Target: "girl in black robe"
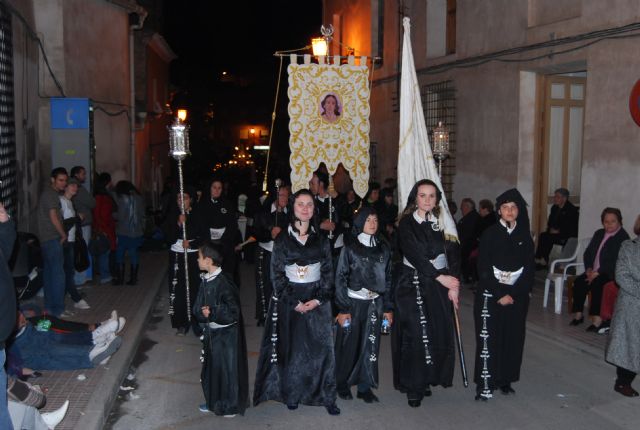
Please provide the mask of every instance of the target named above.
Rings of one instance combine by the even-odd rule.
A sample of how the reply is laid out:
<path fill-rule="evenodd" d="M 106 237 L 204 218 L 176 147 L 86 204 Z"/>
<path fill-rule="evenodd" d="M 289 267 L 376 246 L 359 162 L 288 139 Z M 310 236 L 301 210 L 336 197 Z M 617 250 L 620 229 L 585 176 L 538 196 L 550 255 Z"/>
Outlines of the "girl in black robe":
<path fill-rule="evenodd" d="M 338 324 L 336 342 L 337 392 L 342 399 L 352 399 L 350 387 L 357 384 L 357 397 L 368 403 L 377 402 L 378 398 L 370 389 L 378 387 L 378 364 L 381 324 L 384 317 L 391 325 L 393 320 L 391 289 L 391 253 L 388 245 L 378 233 L 378 218 L 373 207 L 363 207 L 357 214 L 354 221 L 354 238 L 347 243 L 341 252 L 336 273 L 336 286 L 335 303 L 338 310 Z M 345 319 L 350 322 L 349 328 L 344 327 Z"/>
<path fill-rule="evenodd" d="M 271 257 L 273 249 L 274 240 L 282 231 L 286 231 L 289 221 L 287 210 L 289 191 L 288 187 L 280 187 L 278 191 L 278 198 L 272 203 L 256 215 L 254 225 L 255 237 L 258 243 L 256 267 L 256 310 L 255 317 L 258 322 L 258 326 L 264 326 L 268 311 L 269 302 L 272 295 L 272 286 L 270 272 Z"/>
<path fill-rule="evenodd" d="M 200 200 L 197 206 L 197 210 L 200 221 L 201 229 L 200 236 L 203 240 L 208 238 L 212 243 L 220 246 L 223 254 L 223 258 L 225 263 L 223 271 L 233 277 L 235 273 L 237 260 L 236 255 L 235 246 L 240 243 L 239 238 L 240 236 L 236 216 L 236 209 L 222 196 L 223 184 L 221 180 L 215 179 L 210 183 L 210 193 L 208 198 L 204 197 Z"/>
<path fill-rule="evenodd" d="M 487 228 L 480 239 L 478 263 L 479 286 L 475 296 L 474 312 L 476 339 L 476 351 L 474 381 L 476 385 L 476 400 L 488 401 L 495 389 L 499 388 L 503 394 L 515 393 L 510 384 L 519 380 L 525 336 L 529 296 L 534 280 L 535 267 L 533 242 L 530 233 L 529 220 L 525 201 L 516 189 L 510 189 L 497 198 L 496 207 L 500 218 L 498 222 Z"/>
<path fill-rule="evenodd" d="M 453 313 L 451 301 L 457 307 L 459 288 L 459 251 L 456 243 L 445 240 L 438 218 L 441 193 L 435 183 L 429 180 L 421 180 L 415 184 L 409 195 L 407 206 L 399 223 L 398 232 L 398 246 L 404 258 L 396 281 L 394 298 L 395 310 L 395 325 L 392 331 L 392 348 L 394 387 L 407 395 L 409 407 L 419 407 L 423 397 L 431 395 L 430 385 L 448 387 L 452 385 L 455 359 Z"/>
<path fill-rule="evenodd" d="M 195 300 L 200 282 L 200 271 L 197 260 L 198 254 L 198 249 L 201 244 L 199 237 L 200 229 L 197 216 L 192 209 L 192 203 L 196 198 L 195 190 L 187 187 L 184 191 L 185 216 L 178 212 L 167 217 L 166 234 L 167 239 L 170 244 L 169 257 L 169 312 L 172 327 L 177 329 L 177 335 L 183 335 L 188 332 L 191 324 L 190 319 L 191 305 Z M 183 224 L 186 224 L 187 239 L 188 243 L 187 252 L 187 262 L 189 281 L 189 289 L 186 288 L 185 269 L 185 259 L 183 239 Z M 180 206 L 180 198 L 179 193 L 177 199 L 178 206 Z"/>
<path fill-rule="evenodd" d="M 199 268 L 207 272 L 203 276 L 198 295 L 193 307 L 193 312 L 203 330 L 202 340 L 203 346 L 201 381 L 206 403 L 200 406 L 200 411 L 231 417 L 238 413 L 243 414 L 249 403 L 247 354 L 244 328 L 238 289 L 221 269 L 222 262 L 222 254 L 216 245 L 207 242 L 201 246 L 198 255 Z"/>
<path fill-rule="evenodd" d="M 284 403 L 292 410 L 297 408 L 299 403 L 316 406 L 325 406 L 330 415 L 337 415 L 341 412 L 335 403 L 336 396 L 335 362 L 332 329 L 331 299 L 333 294 L 333 278 L 330 242 L 313 226 L 314 202 L 312 194 L 307 190 L 301 190 L 293 195 L 293 217 L 288 229 L 276 238 L 271 261 L 271 274 L 274 292 L 270 302 L 269 315 L 262 340 L 256 375 L 253 405 L 270 400 Z"/>

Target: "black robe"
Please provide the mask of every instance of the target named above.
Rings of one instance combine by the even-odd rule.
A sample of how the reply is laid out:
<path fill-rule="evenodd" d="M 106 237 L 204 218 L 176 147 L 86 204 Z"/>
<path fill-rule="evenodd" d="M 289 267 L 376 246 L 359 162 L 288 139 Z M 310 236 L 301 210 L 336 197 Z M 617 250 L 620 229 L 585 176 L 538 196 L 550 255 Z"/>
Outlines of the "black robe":
<path fill-rule="evenodd" d="M 226 228 L 220 239 L 212 240 L 212 242 L 222 247 L 223 259 L 222 270 L 233 277 L 236 266 L 236 253 L 234 248 L 239 242 L 240 236 L 236 216 L 236 212 L 229 202 L 221 198 L 214 201 L 210 198 L 206 199 L 200 201 L 197 207 L 197 211 L 200 221 L 201 232 L 199 236 L 203 239 L 211 239 L 211 234 L 210 229 Z"/>
<path fill-rule="evenodd" d="M 256 277 L 256 300 L 255 319 L 261 322 L 265 320 L 268 312 L 269 302 L 273 291 L 270 273 L 271 252 L 258 245 L 257 250 L 257 257 L 255 279 Z M 270 206 L 255 215 L 254 228 L 254 236 L 259 243 L 267 243 L 272 241 L 271 232 L 272 228 L 279 227 L 286 232 L 289 220 L 289 215 L 285 212 L 278 212 L 276 221 L 276 213 L 274 208 Z"/>
<path fill-rule="evenodd" d="M 474 381 L 477 386 L 477 393 L 485 397 L 490 397 L 493 390 L 519 380 L 525 338 L 526 320 L 529 302 L 529 294 L 533 285 L 535 268 L 534 255 L 534 246 L 528 228 L 528 223 L 518 222 L 514 231 L 510 235 L 502 224 L 499 222 L 486 229 L 480 240 L 478 263 L 479 285 L 475 295 L 474 312 L 476 339 L 477 343 L 476 350 Z M 493 266 L 500 270 L 514 272 L 523 266 L 523 272 L 513 286 L 501 283 L 494 276 Z M 514 301 L 512 305 L 501 306 L 497 301 L 506 295 L 511 295 Z"/>
<path fill-rule="evenodd" d="M 201 382 L 208 409 L 218 415 L 243 414 L 249 403 L 247 353 L 245 335 L 238 288 L 222 273 L 210 280 L 203 279 L 198 295 L 193 307 L 193 312 L 204 331 L 202 336 L 203 348 Z M 202 306 L 210 306 L 211 313 L 208 319 L 204 317 L 201 310 Z M 209 321 L 222 325 L 231 324 L 227 327 L 213 329 L 208 326 Z"/>
<path fill-rule="evenodd" d="M 269 315 L 262 340 L 257 368 L 253 401 L 255 405 L 268 400 L 273 400 L 290 405 L 302 404 L 320 406 L 328 406 L 334 404 L 336 397 L 335 363 L 330 300 L 333 294 L 333 273 L 329 241 L 319 233 L 311 232 L 304 246 L 290 233 L 285 231 L 276 238 L 271 263 L 271 274 L 274 292 L 269 309 Z M 285 275 L 285 265 L 295 264 L 302 266 L 321 263 L 321 279 L 310 283 L 291 283 Z M 302 314 L 294 310 L 298 303 L 308 301 L 316 298 L 322 304 L 310 312 Z"/>
<path fill-rule="evenodd" d="M 419 224 L 411 213 L 400 220 L 398 231 L 398 245 L 403 255 L 415 269 L 402 263 L 395 285 L 395 305 L 394 326 L 392 332 L 392 351 L 394 378 L 394 387 L 407 395 L 411 400 L 420 400 L 428 387 L 438 385 L 445 387 L 452 385 L 455 360 L 454 329 L 452 304 L 448 297 L 448 289 L 438 282 L 435 278 L 442 274 L 459 276 L 459 250 L 457 244 L 445 240 L 442 232 L 433 230 L 432 223 L 425 221 Z M 443 253 L 447 256 L 449 268 L 436 269 L 430 261 Z"/>
<path fill-rule="evenodd" d="M 330 240 L 331 249 L 334 256 L 334 260 L 337 260 L 337 256 L 339 255 L 341 247 L 335 248 L 336 241 L 340 235 L 344 233 L 344 229 L 339 214 L 341 210 L 340 198 L 331 199 L 331 209 L 329 204 L 330 200 L 328 195 L 323 199 L 316 196 L 314 200 L 315 208 L 315 214 L 319 224 L 324 221 L 330 219 L 335 224 L 335 228 L 332 233 L 332 238 Z M 330 231 L 320 230 L 320 234 L 328 238 Z"/>
<path fill-rule="evenodd" d="M 172 328 L 190 328 L 189 317 L 191 306 L 196 297 L 200 283 L 200 270 L 197 261 L 198 253 L 190 251 L 187 255 L 189 282 L 188 291 L 189 295 L 187 304 L 187 290 L 185 286 L 185 277 L 184 252 L 176 252 L 169 248 L 169 274 L 168 278 L 169 288 L 169 314 L 171 318 Z M 197 250 L 201 244 L 198 216 L 192 212 L 186 215 L 187 238 L 190 242 L 189 250 Z M 183 238 L 182 227 L 177 224 L 178 213 L 168 216 L 165 231 L 167 240 L 170 246 Z"/>
<path fill-rule="evenodd" d="M 366 385 L 375 389 L 378 385 L 378 363 L 380 343 L 380 331 L 383 313 L 393 311 L 391 284 L 391 254 L 388 244 L 379 238 L 373 247 L 365 246 L 356 239 L 346 245 L 341 252 L 336 273 L 336 285 L 335 302 L 339 313 L 351 314 L 351 326 L 346 330 L 338 326 L 335 346 L 336 356 L 336 376 L 338 391 L 345 390 L 354 385 Z M 380 295 L 371 301 L 349 297 L 348 290 L 359 291 L 363 288 Z"/>

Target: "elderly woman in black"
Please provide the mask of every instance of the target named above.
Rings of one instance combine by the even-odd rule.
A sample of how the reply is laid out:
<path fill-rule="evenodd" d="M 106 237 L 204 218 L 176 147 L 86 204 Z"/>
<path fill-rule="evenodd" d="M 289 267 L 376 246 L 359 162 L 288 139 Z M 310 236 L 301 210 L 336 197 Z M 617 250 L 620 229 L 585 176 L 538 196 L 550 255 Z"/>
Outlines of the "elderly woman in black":
<path fill-rule="evenodd" d="M 315 406 L 324 406 L 330 415 L 338 415 L 341 411 L 336 405 L 336 372 L 332 331 L 331 299 L 333 294 L 333 273 L 331 251 L 328 239 L 313 225 L 314 199 L 310 191 L 303 189 L 293 195 L 293 218 L 286 231 L 275 238 L 271 262 L 271 274 L 273 290 L 268 317 L 261 346 L 256 375 L 254 394 L 254 405 L 270 400 L 285 403 L 290 410 L 297 409 L 299 403 Z"/>
<path fill-rule="evenodd" d="M 452 302 L 457 307 L 459 290 L 459 252 L 457 244 L 445 240 L 441 224 L 438 219 L 441 193 L 435 183 L 429 180 L 421 180 L 415 184 L 409 195 L 406 207 L 398 226 L 398 246 L 404 258 L 395 287 L 395 319 L 392 334 L 392 348 L 394 387 L 407 395 L 409 407 L 419 407 L 424 396 L 431 396 L 430 386 L 452 386 L 455 358 Z"/>
<path fill-rule="evenodd" d="M 476 348 L 474 380 L 476 384 L 476 400 L 486 401 L 493 396 L 493 391 L 499 388 L 504 395 L 516 393 L 510 384 L 519 380 L 524 345 L 529 296 L 534 280 L 535 267 L 533 242 L 531 238 L 526 203 L 517 189 L 510 189 L 496 198 L 496 207 L 499 217 L 499 221 L 486 229 L 480 239 L 478 265 L 479 285 L 475 296 L 474 313 L 476 340 Z"/>
<path fill-rule="evenodd" d="M 574 280 L 572 295 L 573 301 L 572 310 L 574 317 L 569 325 L 575 326 L 580 324 L 584 321 L 583 312 L 586 297 L 591 291 L 591 302 L 589 308 L 589 313 L 592 323 L 586 330 L 594 333 L 598 331 L 602 322 L 600 315 L 600 309 L 603 290 L 603 286 L 614 278 L 616 261 L 622 242 L 629 239 L 629 235 L 622 227 L 622 217 L 620 209 L 607 207 L 603 211 L 601 215 L 601 221 L 604 228 L 597 230 L 584 253 L 583 257 L 585 272 Z"/>

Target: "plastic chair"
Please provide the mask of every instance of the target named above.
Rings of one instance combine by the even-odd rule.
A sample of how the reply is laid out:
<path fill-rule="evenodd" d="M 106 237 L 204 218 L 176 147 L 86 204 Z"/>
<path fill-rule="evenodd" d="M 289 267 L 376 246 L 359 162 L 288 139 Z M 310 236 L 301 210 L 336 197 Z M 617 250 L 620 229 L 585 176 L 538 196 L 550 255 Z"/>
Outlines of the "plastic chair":
<path fill-rule="evenodd" d="M 552 282 L 554 286 L 555 305 L 554 310 L 556 314 L 561 314 L 563 291 L 564 285 L 568 277 L 567 270 L 573 267 L 580 268 L 584 268 L 584 263 L 581 261 L 584 251 L 590 242 L 592 238 L 586 238 L 579 241 L 575 238 L 569 238 L 563 250 L 563 254 L 572 252 L 570 256 L 554 260 L 551 264 L 545 280 L 545 286 L 543 302 L 543 307 L 546 308 L 548 303 L 549 290 Z M 563 268 L 562 273 L 556 273 L 556 266 Z"/>

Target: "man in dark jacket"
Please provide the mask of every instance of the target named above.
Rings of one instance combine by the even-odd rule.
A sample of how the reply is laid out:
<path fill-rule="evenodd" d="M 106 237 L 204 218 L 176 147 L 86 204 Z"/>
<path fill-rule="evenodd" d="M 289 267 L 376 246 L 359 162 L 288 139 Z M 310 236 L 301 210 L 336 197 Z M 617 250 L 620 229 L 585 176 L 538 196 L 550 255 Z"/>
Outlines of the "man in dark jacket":
<path fill-rule="evenodd" d="M 539 241 L 535 257 L 538 265 L 544 266 L 548 263 L 549 255 L 553 246 L 557 244 L 564 246 L 569 238 L 578 236 L 578 221 L 579 213 L 578 208 L 569 201 L 569 191 L 565 188 L 558 188 L 554 193 L 554 204 L 551 209 L 548 219 L 547 230 L 540 234 Z"/>
<path fill-rule="evenodd" d="M 470 263 L 469 258 L 472 252 L 477 246 L 477 227 L 480 217 L 476 209 L 475 202 L 470 198 L 464 198 L 460 205 L 462 217 L 457 223 L 457 229 L 460 242 L 462 277 L 463 282 L 469 283 L 475 281 L 473 278 L 473 267 Z"/>
<path fill-rule="evenodd" d="M 3 205 L 0 203 L 0 428 L 4 429 L 13 428 L 8 411 L 7 394 L 7 377 L 4 366 L 6 357 L 5 350 L 5 342 L 12 332 L 16 322 L 16 300 L 13 279 L 7 263 L 12 251 L 16 235 L 14 223 L 10 219 Z"/>

